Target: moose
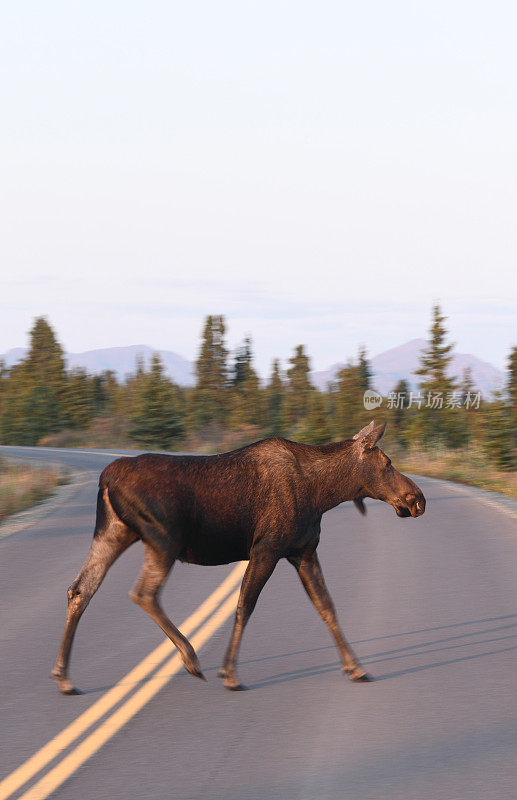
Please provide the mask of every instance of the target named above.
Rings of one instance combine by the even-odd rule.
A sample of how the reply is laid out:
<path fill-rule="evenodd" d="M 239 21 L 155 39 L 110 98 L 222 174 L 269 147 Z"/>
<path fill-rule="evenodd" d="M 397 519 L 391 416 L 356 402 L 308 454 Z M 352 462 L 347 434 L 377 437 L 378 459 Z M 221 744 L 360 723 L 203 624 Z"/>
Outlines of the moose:
<path fill-rule="evenodd" d="M 100 475 L 95 529 L 90 551 L 80 572 L 68 590 L 68 608 L 64 636 L 51 674 L 63 694 L 79 694 L 68 678 L 68 666 L 74 635 L 80 618 L 113 562 L 131 545 L 140 539 L 144 546 L 144 565 L 129 596 L 153 619 L 176 646 L 189 673 L 204 680 L 197 655 L 190 643 L 164 613 L 159 601 L 160 590 L 176 560 L 208 566 L 247 560 L 230 640 L 219 676 L 230 691 L 244 689 L 237 677 L 236 664 L 243 631 L 262 590 L 280 559 L 285 557 L 296 570 L 304 588 L 335 640 L 345 672 L 352 681 L 370 681 L 343 635 L 325 583 L 317 554 L 323 513 L 343 502 L 352 500 L 360 512 L 365 514 L 364 497 L 374 498 L 392 505 L 399 517 L 419 517 L 425 512 L 425 498 L 416 484 L 393 467 L 389 458 L 377 447 L 387 425 L 372 422 L 351 439 L 317 446 L 297 443 L 280 438 L 269 438 L 230 452 L 211 456 L 150 454 L 119 458 L 108 465 Z"/>

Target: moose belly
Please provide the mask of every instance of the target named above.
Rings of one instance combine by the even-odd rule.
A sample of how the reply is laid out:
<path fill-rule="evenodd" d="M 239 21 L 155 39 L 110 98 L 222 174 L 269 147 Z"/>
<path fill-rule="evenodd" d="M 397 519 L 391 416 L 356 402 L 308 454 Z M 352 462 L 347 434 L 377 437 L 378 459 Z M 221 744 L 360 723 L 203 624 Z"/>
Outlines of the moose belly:
<path fill-rule="evenodd" d="M 184 562 L 203 565 L 220 565 L 249 559 L 249 546 L 245 537 L 216 534 L 210 535 L 206 533 L 188 536 L 178 558 Z"/>

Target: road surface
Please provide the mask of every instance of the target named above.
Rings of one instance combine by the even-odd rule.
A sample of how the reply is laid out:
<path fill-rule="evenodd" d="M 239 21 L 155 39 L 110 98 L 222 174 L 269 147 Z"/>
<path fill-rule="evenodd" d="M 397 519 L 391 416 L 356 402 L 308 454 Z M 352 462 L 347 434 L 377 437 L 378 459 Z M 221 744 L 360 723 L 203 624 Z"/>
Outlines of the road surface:
<path fill-rule="evenodd" d="M 1 769 L 17 788 L 5 797 L 49 797 L 48 781 L 58 779 L 49 796 L 61 799 L 251 800 L 332 798 L 345 800 L 508 800 L 517 796 L 516 644 L 517 624 L 517 524 L 510 514 L 444 482 L 419 481 L 429 503 L 421 519 L 399 519 L 391 507 L 369 500 L 365 519 L 348 503 L 325 514 L 319 553 L 323 569 L 345 633 L 375 681 L 370 684 L 351 684 L 341 673 L 337 654 L 327 631 L 307 599 L 290 564 L 281 562 L 264 590 L 244 636 L 239 673 L 249 692 L 228 693 L 216 676 L 229 635 L 231 616 L 212 616 L 199 654 L 206 684 L 165 663 L 165 686 L 118 727 L 115 722 L 116 709 L 154 679 L 121 682 L 126 696 L 89 727 L 85 724 L 62 750 L 58 735 L 85 712 L 105 702 L 109 691 L 164 640 L 162 632 L 126 596 L 142 563 L 142 548 L 138 542 L 115 563 L 81 621 L 72 658 L 71 678 L 85 693 L 77 697 L 62 697 L 48 676 L 62 634 L 67 588 L 83 564 L 93 531 L 97 474 L 115 456 L 104 452 L 1 447 L 1 453 L 65 463 L 86 473 L 72 498 L 36 524 L 0 541 Z M 235 566 L 205 567 L 177 564 L 163 592 L 163 606 L 179 625 L 233 572 Z M 46 763 L 32 775 L 27 760 L 53 740 Z"/>

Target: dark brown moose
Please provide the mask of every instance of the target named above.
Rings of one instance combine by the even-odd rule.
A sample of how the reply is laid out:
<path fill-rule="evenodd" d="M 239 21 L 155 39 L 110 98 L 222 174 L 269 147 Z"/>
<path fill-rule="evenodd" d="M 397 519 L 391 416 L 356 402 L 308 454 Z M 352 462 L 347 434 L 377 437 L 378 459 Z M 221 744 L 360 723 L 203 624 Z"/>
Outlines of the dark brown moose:
<path fill-rule="evenodd" d="M 267 439 L 221 455 L 201 456 L 149 454 L 119 458 L 106 467 L 100 476 L 94 537 L 86 562 L 68 591 L 68 613 L 62 642 L 52 674 L 63 694 L 77 693 L 68 678 L 68 665 L 74 634 L 81 616 L 111 565 L 123 551 L 140 539 L 146 549 L 143 569 L 129 595 L 162 629 L 179 650 L 188 672 L 203 679 L 196 652 L 165 614 L 159 602 L 160 591 L 175 561 L 212 565 L 249 560 L 242 584 L 230 641 L 220 674 L 227 688 L 237 690 L 242 688 L 236 673 L 236 662 L 243 631 L 261 592 L 280 558 L 286 558 L 294 566 L 306 591 L 333 636 L 340 653 L 344 670 L 352 681 L 368 681 L 368 677 L 341 632 L 316 553 L 323 513 L 349 499 L 364 513 L 363 498 L 368 497 L 391 503 L 399 517 L 418 517 L 425 512 L 425 498 L 414 482 L 394 469 L 389 458 L 376 446 L 385 431 L 385 423 L 375 427 L 373 422 L 349 440 L 318 446 L 305 445 L 278 438 Z"/>

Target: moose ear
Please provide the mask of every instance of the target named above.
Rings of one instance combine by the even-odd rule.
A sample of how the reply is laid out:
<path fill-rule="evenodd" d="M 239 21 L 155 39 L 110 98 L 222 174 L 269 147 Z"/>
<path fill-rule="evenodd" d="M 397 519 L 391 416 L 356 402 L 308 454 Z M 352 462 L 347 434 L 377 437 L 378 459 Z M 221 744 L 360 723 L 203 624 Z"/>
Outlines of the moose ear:
<path fill-rule="evenodd" d="M 364 427 L 357 433 L 353 436 L 353 439 L 356 440 L 361 439 L 373 431 L 375 427 L 375 422 L 372 420 L 368 425 Z"/>
<path fill-rule="evenodd" d="M 366 451 L 367 450 L 373 449 L 377 443 L 383 436 L 386 428 L 386 423 L 382 423 L 364 436 L 365 437 L 361 437 L 361 443 Z"/>

